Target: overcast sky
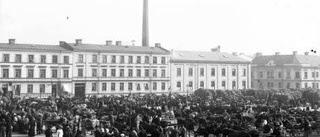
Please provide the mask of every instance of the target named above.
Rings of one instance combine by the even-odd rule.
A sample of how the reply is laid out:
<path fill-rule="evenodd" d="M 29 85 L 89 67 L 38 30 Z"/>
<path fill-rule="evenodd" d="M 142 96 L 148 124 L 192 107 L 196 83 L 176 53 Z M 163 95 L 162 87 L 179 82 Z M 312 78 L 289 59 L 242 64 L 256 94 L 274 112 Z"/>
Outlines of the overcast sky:
<path fill-rule="evenodd" d="M 274 54 L 274 52 L 281 52 L 281 54 L 291 54 L 293 50 L 301 54 L 312 50 L 319 50 L 316 54 L 320 54 L 320 5 L 320 0 L 149 0 L 149 27 L 150 45 L 154 46 L 154 43 L 161 43 L 163 47 L 167 49 L 208 51 L 212 48 L 216 47 L 220 45 L 223 52 L 234 52 L 250 54 L 261 52 L 264 54 Z M 9 38 L 15 38 L 17 43 L 48 44 L 57 44 L 61 41 L 72 42 L 78 38 L 83 39 L 83 43 L 105 44 L 106 40 L 120 41 L 124 44 L 131 44 L 132 39 L 136 41 L 136 45 L 141 45 L 142 27 L 142 8 L 143 0 L 0 0 L 0 42 L 3 43 L 7 42 Z"/>

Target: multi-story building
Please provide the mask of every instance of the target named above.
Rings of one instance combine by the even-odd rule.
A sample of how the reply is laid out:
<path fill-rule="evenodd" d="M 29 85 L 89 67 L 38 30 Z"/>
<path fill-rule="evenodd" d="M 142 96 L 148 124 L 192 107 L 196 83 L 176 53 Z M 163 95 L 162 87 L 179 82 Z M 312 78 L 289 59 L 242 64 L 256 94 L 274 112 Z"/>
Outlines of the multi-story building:
<path fill-rule="evenodd" d="M 177 51 L 173 50 L 171 53 L 171 58 L 170 62 L 171 68 L 171 88 L 173 92 L 180 92 L 193 91 L 200 88 L 209 89 L 219 89 L 223 90 L 240 89 L 250 88 L 250 67 L 252 62 L 239 57 L 235 54 L 230 54 L 218 51 L 207 52 L 189 51 Z"/>
<path fill-rule="evenodd" d="M 167 92 L 169 85 L 169 59 L 170 51 L 163 49 L 158 42 L 155 47 L 139 46 L 129 46 L 121 45 L 121 41 L 116 41 L 115 45 L 112 45 L 112 41 L 108 41 L 104 44 L 84 44 L 81 39 L 77 39 L 75 43 L 68 43 L 69 49 L 73 50 L 73 69 L 72 73 L 73 89 L 72 93 L 76 95 L 103 94 L 126 94 L 130 92 L 135 93 L 149 93 L 151 92 L 156 93 Z"/>
<path fill-rule="evenodd" d="M 311 55 L 307 52 L 303 55 L 298 55 L 295 50 L 292 55 L 282 55 L 278 52 L 275 53 L 275 55 L 262 55 L 261 53 L 257 53 L 255 58 L 253 59 L 252 70 L 252 88 L 306 88 L 310 87 L 319 89 L 319 84 L 320 80 L 319 76 L 320 68 L 320 56 Z"/>
<path fill-rule="evenodd" d="M 0 48 L 1 52 L 0 57 L 0 62 L 1 66 L 0 73 L 1 74 L 0 81 L 1 90 L 5 93 L 8 91 L 14 91 L 13 94 L 18 95 L 24 96 L 28 94 L 30 96 L 40 96 L 45 97 L 53 95 L 51 94 L 57 94 L 58 89 L 62 88 L 66 91 L 70 90 L 72 82 L 72 53 L 65 48 L 64 42 L 60 42 L 60 45 L 50 45 L 28 44 L 19 44 L 15 43 L 15 39 L 9 39 L 9 43 L 0 43 Z"/>

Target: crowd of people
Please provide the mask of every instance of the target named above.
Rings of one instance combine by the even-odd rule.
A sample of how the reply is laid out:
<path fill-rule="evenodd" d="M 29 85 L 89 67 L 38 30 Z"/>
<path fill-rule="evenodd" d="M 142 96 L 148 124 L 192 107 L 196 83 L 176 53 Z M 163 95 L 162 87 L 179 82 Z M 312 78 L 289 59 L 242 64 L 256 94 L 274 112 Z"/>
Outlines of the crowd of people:
<path fill-rule="evenodd" d="M 0 132 L 0 137 L 11 137 L 13 132 L 17 132 L 23 134 L 27 134 L 31 137 L 40 134 L 45 134 L 46 137 L 52 137 L 54 133 L 59 137 L 80 137 L 84 136 L 107 137 L 179 137 L 196 136 L 200 135 L 205 137 L 222 135 L 230 137 L 242 137 L 267 136 L 276 137 L 293 136 L 303 133 L 305 137 L 315 134 L 319 135 L 319 127 L 320 113 L 315 106 L 308 106 L 306 102 L 292 103 L 286 106 L 284 105 L 280 106 L 276 103 L 266 104 L 264 100 L 248 99 L 237 100 L 227 99 L 215 99 L 205 100 L 193 95 L 185 96 L 187 95 L 174 94 L 164 95 L 147 94 L 145 95 L 133 95 L 127 96 L 123 95 L 115 96 L 89 96 L 85 98 L 67 97 L 39 99 L 40 98 L 13 98 L 1 97 Z"/>

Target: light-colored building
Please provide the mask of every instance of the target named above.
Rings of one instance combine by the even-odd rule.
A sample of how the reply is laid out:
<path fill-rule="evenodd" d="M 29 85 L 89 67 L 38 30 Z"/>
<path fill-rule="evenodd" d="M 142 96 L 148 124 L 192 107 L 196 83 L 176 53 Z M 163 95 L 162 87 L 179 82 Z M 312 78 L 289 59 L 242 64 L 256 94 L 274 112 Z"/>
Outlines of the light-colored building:
<path fill-rule="evenodd" d="M 71 90 L 72 82 L 72 52 L 68 50 L 64 47 L 65 42 L 60 42 L 60 45 L 50 45 L 28 44 L 21 44 L 15 43 L 15 39 L 9 39 L 9 43 L 0 43 L 0 62 L 1 66 L 0 73 L 1 75 L 0 80 L 0 84 L 2 92 L 13 91 L 13 94 L 16 95 L 24 96 L 28 94 L 30 96 L 40 96 L 44 97 L 51 96 L 53 92 L 53 94 L 57 94 L 57 92 L 60 88 L 64 88 L 65 91 Z"/>
<path fill-rule="evenodd" d="M 320 56 L 311 55 L 307 52 L 304 53 L 304 55 L 298 55 L 295 50 L 291 55 L 280 55 L 279 51 L 272 55 L 262 55 L 261 53 L 257 53 L 255 58 L 253 59 L 252 70 L 252 88 L 259 88 L 264 89 L 269 88 L 305 88 L 310 87 L 319 89 L 319 84 L 320 80 L 319 76 L 320 68 Z"/>
<path fill-rule="evenodd" d="M 81 39 L 77 39 L 75 43 L 68 43 L 69 48 L 73 51 L 73 64 L 72 79 L 74 87 L 72 91 L 75 95 L 84 95 L 97 94 L 101 95 L 108 94 L 128 94 L 129 92 L 136 93 L 162 93 L 168 91 L 170 77 L 169 76 L 169 59 L 170 51 L 163 49 L 158 42 L 155 47 L 139 46 L 131 46 L 121 45 L 121 41 L 116 41 L 113 46 L 112 41 L 108 41 L 104 44 L 83 44 Z"/>
<path fill-rule="evenodd" d="M 221 52 L 219 50 L 210 52 L 194 51 L 182 51 L 172 50 L 170 63 L 171 67 L 171 90 L 174 92 L 180 92 L 193 91 L 200 88 L 209 89 L 219 89 L 223 90 L 240 89 L 245 89 L 250 87 L 250 71 L 251 62 L 242 58 L 238 57 L 238 55 Z"/>

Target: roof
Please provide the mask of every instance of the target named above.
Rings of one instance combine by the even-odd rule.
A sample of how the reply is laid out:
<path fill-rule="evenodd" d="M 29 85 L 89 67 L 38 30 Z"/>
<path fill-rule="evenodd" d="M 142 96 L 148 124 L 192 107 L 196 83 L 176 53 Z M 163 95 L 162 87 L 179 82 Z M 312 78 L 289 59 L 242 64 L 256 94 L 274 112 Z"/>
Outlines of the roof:
<path fill-rule="evenodd" d="M 112 45 L 94 44 L 81 44 L 77 45 L 74 43 L 68 43 L 68 45 L 70 45 L 72 47 L 73 51 L 85 51 L 102 52 L 106 52 L 125 53 L 133 53 L 152 54 L 168 54 L 169 56 L 170 52 L 169 51 L 161 47 L 152 47 L 134 46 L 130 46 L 120 45 L 122 46 Z"/>
<path fill-rule="evenodd" d="M 241 54 L 237 56 L 241 58 L 242 58 L 251 62 L 252 61 L 254 57 L 249 55 L 248 55 Z"/>
<path fill-rule="evenodd" d="M 66 51 L 68 50 L 58 45 L 51 45 L 35 44 L 14 44 L 4 43 L 0 43 L 0 49 L 3 50 L 33 50 L 48 51 L 48 50 L 55 51 Z"/>
<path fill-rule="evenodd" d="M 310 55 L 269 55 L 265 56 L 258 56 L 253 59 L 252 63 L 258 65 L 265 65 L 271 61 L 273 61 L 273 64 L 278 65 L 283 65 L 287 64 L 294 65 L 304 65 L 306 64 L 312 66 L 319 66 L 320 64 L 320 56 Z"/>
<path fill-rule="evenodd" d="M 177 61 L 190 62 L 200 62 L 211 63 L 215 62 L 228 63 L 251 63 L 251 61 L 249 61 L 237 56 L 238 55 L 233 55 L 228 53 L 222 52 L 215 52 L 197 51 L 172 51 L 172 60 L 173 62 Z"/>

